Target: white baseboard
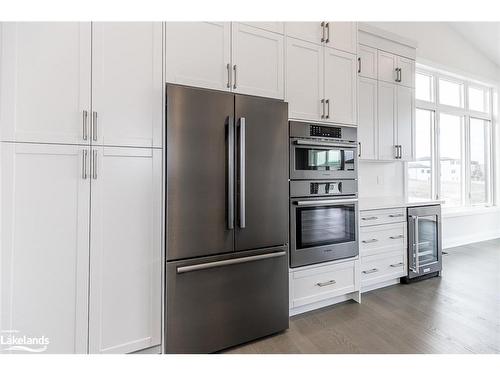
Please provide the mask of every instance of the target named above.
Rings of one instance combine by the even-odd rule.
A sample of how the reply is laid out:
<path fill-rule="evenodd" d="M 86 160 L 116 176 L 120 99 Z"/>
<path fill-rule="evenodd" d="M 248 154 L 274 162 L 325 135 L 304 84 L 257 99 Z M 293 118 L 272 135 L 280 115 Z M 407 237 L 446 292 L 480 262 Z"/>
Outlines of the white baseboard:
<path fill-rule="evenodd" d="M 477 242 L 485 241 L 500 238 L 500 234 L 496 231 L 492 232 L 476 233 L 469 235 L 459 236 L 455 236 L 452 238 L 446 239 L 448 238 L 443 238 L 443 242 L 442 246 L 444 250 L 450 248 L 469 244 Z"/>

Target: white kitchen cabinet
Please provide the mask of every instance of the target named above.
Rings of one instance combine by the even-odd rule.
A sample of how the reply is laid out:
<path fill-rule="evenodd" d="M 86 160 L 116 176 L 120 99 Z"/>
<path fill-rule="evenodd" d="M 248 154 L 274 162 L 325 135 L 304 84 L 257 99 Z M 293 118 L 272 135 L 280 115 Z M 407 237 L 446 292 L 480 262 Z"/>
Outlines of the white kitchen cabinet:
<path fill-rule="evenodd" d="M 356 125 L 357 121 L 356 105 L 357 101 L 357 82 L 356 69 L 357 61 L 355 55 L 329 48 L 325 48 L 325 57 L 324 68 L 325 74 L 324 85 L 326 104 L 326 120 L 332 122 Z"/>
<path fill-rule="evenodd" d="M 230 91 L 232 70 L 231 59 L 231 23 L 227 22 L 220 23 L 210 22 L 167 22 L 165 31 L 166 59 L 166 82 L 220 90 Z"/>
<path fill-rule="evenodd" d="M 91 226 L 89 350 L 92 353 L 128 353 L 160 344 L 161 330 L 161 259 L 162 255 L 161 232 L 162 202 L 161 198 L 162 170 L 162 151 L 157 149 L 106 147 L 98 147 L 93 150 Z"/>
<path fill-rule="evenodd" d="M 378 79 L 384 81 L 410 87 L 415 87 L 415 61 L 411 59 L 400 56 L 384 51 L 378 50 Z"/>
<path fill-rule="evenodd" d="M 44 336 L 49 339 L 46 353 L 86 353 L 87 347 L 89 242 L 89 211 L 90 197 L 89 146 L 12 143 L 0 143 L 1 155 L 0 181 L 1 185 L 0 207 L 1 219 L 0 262 L 1 311 L 0 330 L 15 330 L 19 336 L 37 337 Z"/>
<path fill-rule="evenodd" d="M 162 26 L 160 22 L 97 22 L 92 24 L 92 109 L 93 113 L 92 140 L 94 144 L 104 145 L 149 147 L 162 147 L 162 98 L 164 94 L 162 79 Z"/>
<path fill-rule="evenodd" d="M 323 73 L 324 57 L 323 48 L 319 45 L 293 38 L 287 38 L 286 59 L 286 92 L 285 99 L 288 103 L 290 118 L 306 120 L 321 120 L 322 110 L 322 105 L 321 101 L 324 96 L 324 86 Z"/>
<path fill-rule="evenodd" d="M 287 36 L 292 37 L 313 43 L 320 44 L 347 52 L 356 54 L 357 40 L 357 26 L 356 22 L 340 22 L 323 21 L 319 22 L 285 22 L 285 32 Z"/>
<path fill-rule="evenodd" d="M 284 34 L 284 22 L 241 22 L 243 23 L 254 27 L 273 32 L 280 34 Z"/>
<path fill-rule="evenodd" d="M 411 87 L 397 86 L 397 110 L 396 133 L 396 143 L 400 148 L 400 159 L 407 161 L 414 159 L 414 118 L 415 104 L 414 91 Z"/>
<path fill-rule="evenodd" d="M 380 160 L 395 160 L 397 155 L 396 148 L 395 130 L 396 124 L 396 105 L 397 85 L 380 81 L 378 83 L 378 151 Z"/>
<path fill-rule="evenodd" d="M 233 75 L 232 84 L 233 92 L 252 95 L 276 98 L 280 99 L 284 99 L 284 73 L 283 69 L 284 53 L 284 37 L 278 34 L 239 23 L 233 23 L 232 28 L 232 53 Z"/>
<path fill-rule="evenodd" d="M 80 144 L 89 144 L 89 137 L 84 134 L 89 122 L 85 120 L 85 114 L 90 112 L 91 82 L 91 24 L 74 22 L 2 22 L 0 26 L 1 41 L 0 46 L 0 139 L 4 141 Z"/>
<path fill-rule="evenodd" d="M 398 56 L 397 59 L 397 65 L 400 70 L 400 80 L 399 84 L 405 86 L 413 88 L 415 87 L 415 62 L 414 60 Z"/>
<path fill-rule="evenodd" d="M 359 158 L 366 160 L 376 160 L 378 151 L 377 149 L 378 145 L 377 136 L 378 138 L 378 131 L 377 127 L 378 117 L 377 113 L 378 109 L 377 96 L 377 81 L 369 78 L 360 77 L 358 81 L 358 124 Z"/>
<path fill-rule="evenodd" d="M 363 77 L 377 79 L 377 49 L 363 45 L 359 45 L 358 52 L 358 74 Z"/>

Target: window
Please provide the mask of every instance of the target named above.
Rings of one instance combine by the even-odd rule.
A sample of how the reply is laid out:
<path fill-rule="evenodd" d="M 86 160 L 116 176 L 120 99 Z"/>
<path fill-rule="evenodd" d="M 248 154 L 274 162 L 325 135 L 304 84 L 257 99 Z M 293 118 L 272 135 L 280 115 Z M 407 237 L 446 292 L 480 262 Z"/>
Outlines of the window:
<path fill-rule="evenodd" d="M 415 147 L 416 160 L 407 164 L 408 199 L 438 198 L 445 201 L 444 207 L 459 207 L 488 206 L 493 202 L 492 169 L 492 89 L 484 85 L 425 69 L 419 68 L 416 74 L 416 92 Z"/>

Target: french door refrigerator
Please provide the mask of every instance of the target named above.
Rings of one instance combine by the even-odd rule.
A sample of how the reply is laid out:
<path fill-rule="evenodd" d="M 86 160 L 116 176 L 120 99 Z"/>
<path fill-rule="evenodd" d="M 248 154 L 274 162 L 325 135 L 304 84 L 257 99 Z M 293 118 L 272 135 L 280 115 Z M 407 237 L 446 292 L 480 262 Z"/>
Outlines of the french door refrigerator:
<path fill-rule="evenodd" d="M 167 256 L 166 279 L 166 353 L 206 353 L 213 352 L 283 330 L 288 329 L 288 298 L 287 205 L 288 191 L 287 168 L 287 104 L 282 101 L 172 85 L 167 85 L 167 111 L 166 252 Z"/>

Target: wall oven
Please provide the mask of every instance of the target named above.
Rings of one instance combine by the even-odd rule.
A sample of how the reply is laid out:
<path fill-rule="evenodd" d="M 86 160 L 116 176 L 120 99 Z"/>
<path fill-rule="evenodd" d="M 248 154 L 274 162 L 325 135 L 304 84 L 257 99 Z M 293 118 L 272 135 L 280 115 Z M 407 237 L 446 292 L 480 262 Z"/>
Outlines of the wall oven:
<path fill-rule="evenodd" d="M 292 121 L 290 124 L 290 179 L 295 180 L 330 179 L 357 179 L 357 160 L 358 154 L 356 136 L 356 129 L 348 127 L 319 125 Z"/>
<path fill-rule="evenodd" d="M 290 181 L 290 188 L 291 195 L 290 204 L 290 260 L 292 268 L 301 266 L 358 256 L 358 213 L 357 180 L 332 180 L 330 181 Z"/>

